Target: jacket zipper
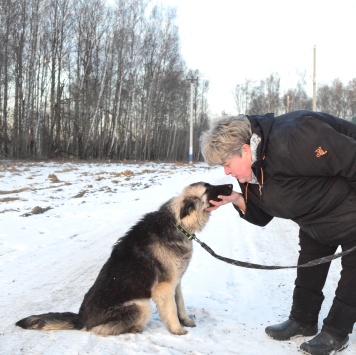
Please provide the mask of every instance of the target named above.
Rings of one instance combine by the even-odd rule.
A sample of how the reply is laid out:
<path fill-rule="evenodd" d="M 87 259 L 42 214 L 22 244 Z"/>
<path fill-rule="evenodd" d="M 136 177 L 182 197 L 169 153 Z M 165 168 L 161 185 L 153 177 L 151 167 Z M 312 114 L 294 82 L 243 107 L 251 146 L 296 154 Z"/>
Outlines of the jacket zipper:
<path fill-rule="evenodd" d="M 263 191 L 264 181 L 264 172 L 262 167 L 262 165 L 260 169 L 261 175 L 261 184 L 258 180 L 259 189 L 260 199 L 261 202 L 262 200 Z M 248 189 L 249 183 L 246 183 L 245 194 L 245 201 L 247 204 L 248 196 Z M 265 160 L 265 154 L 262 159 Z"/>

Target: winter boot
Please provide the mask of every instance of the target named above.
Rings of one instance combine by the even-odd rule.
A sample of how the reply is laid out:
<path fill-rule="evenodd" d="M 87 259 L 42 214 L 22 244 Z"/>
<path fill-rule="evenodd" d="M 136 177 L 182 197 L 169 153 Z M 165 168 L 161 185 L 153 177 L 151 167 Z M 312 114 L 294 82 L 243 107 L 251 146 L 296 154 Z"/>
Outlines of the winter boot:
<path fill-rule="evenodd" d="M 266 334 L 274 339 L 279 340 L 288 340 L 300 336 L 312 336 L 317 334 L 318 330 L 318 324 L 310 325 L 305 326 L 301 325 L 292 319 L 288 319 L 288 320 L 282 323 L 270 326 L 265 329 Z"/>
<path fill-rule="evenodd" d="M 324 330 L 322 330 L 318 335 L 311 340 L 301 344 L 300 349 L 307 354 L 314 355 L 331 355 L 346 348 L 348 346 L 349 336 L 346 336 L 343 340 L 339 340 L 335 338 Z"/>

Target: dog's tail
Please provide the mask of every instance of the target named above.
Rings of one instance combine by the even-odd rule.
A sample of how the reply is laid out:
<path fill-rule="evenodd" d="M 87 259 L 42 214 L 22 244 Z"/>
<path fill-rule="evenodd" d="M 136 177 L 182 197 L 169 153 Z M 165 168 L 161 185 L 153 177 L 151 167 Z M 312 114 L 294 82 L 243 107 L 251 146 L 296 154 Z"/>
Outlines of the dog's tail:
<path fill-rule="evenodd" d="M 79 330 L 83 328 L 83 324 L 80 320 L 79 315 L 74 313 L 68 312 L 63 313 L 49 313 L 38 315 L 33 315 L 25 318 L 17 322 L 16 325 L 25 329 L 48 330 L 65 330 L 74 329 Z"/>

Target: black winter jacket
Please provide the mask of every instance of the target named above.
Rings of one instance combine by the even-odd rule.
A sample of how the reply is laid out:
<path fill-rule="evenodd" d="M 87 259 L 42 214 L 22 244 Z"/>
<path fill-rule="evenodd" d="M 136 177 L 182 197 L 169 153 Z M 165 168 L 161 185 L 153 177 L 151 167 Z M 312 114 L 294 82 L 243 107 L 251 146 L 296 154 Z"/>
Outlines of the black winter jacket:
<path fill-rule="evenodd" d="M 241 190 L 245 197 L 246 205 L 245 214 L 240 216 L 251 223 L 261 226 L 267 225 L 274 216 L 293 220 L 306 232 L 323 243 L 335 245 L 356 240 L 356 125 L 342 119 L 334 117 L 328 114 L 309 111 L 295 111 L 276 117 L 272 113 L 264 116 L 247 116 L 251 123 L 252 131 L 262 138 L 257 153 L 257 161 L 252 165 L 252 169 L 260 185 L 240 183 Z"/>

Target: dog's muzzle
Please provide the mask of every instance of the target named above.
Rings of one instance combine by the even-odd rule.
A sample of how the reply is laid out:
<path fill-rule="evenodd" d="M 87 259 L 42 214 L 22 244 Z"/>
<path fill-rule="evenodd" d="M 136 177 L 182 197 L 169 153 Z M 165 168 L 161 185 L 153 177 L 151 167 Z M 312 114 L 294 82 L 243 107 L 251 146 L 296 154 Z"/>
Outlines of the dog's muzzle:
<path fill-rule="evenodd" d="M 208 201 L 212 200 L 217 201 L 221 201 L 220 197 L 219 199 L 218 196 L 221 195 L 226 196 L 230 196 L 233 190 L 233 186 L 232 184 L 216 185 L 212 185 L 208 184 L 207 190 L 208 196 Z M 213 206 L 212 204 L 209 205 Z"/>

